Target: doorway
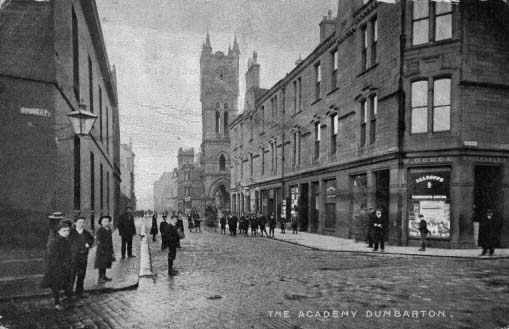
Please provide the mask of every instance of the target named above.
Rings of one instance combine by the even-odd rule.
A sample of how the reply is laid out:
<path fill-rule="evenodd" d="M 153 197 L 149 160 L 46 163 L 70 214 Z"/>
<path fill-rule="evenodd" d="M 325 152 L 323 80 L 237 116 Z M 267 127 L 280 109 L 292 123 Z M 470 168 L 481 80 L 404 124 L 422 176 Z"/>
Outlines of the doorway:
<path fill-rule="evenodd" d="M 475 167 L 474 172 L 474 197 L 475 215 L 478 216 L 485 213 L 487 209 L 494 209 L 499 216 L 503 217 L 501 213 L 502 209 L 502 186 L 501 167 L 497 166 L 480 165 Z"/>
<path fill-rule="evenodd" d="M 308 219 L 309 213 L 308 211 L 309 207 L 308 203 L 309 199 L 308 192 L 309 194 L 309 185 L 306 183 L 301 185 L 300 196 L 299 204 L 300 224 L 300 230 L 303 231 L 307 231 L 308 229 Z"/>
<path fill-rule="evenodd" d="M 316 233 L 318 231 L 319 215 L 319 205 L 320 199 L 319 192 L 319 182 L 314 182 L 312 183 L 311 200 L 311 205 L 312 207 L 311 212 L 311 216 L 310 220 L 311 228 L 310 228 L 312 233 Z"/>

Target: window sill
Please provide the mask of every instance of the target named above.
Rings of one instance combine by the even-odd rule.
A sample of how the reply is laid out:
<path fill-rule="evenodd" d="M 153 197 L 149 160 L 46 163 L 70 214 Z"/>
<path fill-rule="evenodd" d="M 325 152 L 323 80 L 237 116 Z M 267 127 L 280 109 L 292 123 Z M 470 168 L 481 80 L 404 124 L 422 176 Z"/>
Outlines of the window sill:
<path fill-rule="evenodd" d="M 406 48 L 407 51 L 418 50 L 424 48 L 426 48 L 438 46 L 459 42 L 459 39 L 456 39 L 453 38 L 444 40 L 436 41 L 431 41 L 427 43 L 416 45 L 411 45 Z"/>
<path fill-rule="evenodd" d="M 338 90 L 339 90 L 339 87 L 337 87 L 335 88 L 329 92 L 326 96 L 329 96 L 334 93 Z"/>
<path fill-rule="evenodd" d="M 296 112 L 291 115 L 292 118 L 296 116 L 302 112 L 302 110 L 300 110 Z"/>
<path fill-rule="evenodd" d="M 260 136 L 265 135 L 265 131 L 262 130 L 259 134 Z M 261 128 L 264 129 L 264 128 L 265 127 Z"/>
<path fill-rule="evenodd" d="M 447 135 L 451 134 L 451 130 L 446 130 L 448 131 L 443 131 L 435 132 L 429 131 L 425 132 L 411 133 L 408 135 L 413 136 L 430 136 L 443 135 Z"/>
<path fill-rule="evenodd" d="M 319 98 L 317 99 L 312 103 L 310 104 L 313 105 L 321 101 L 322 99 L 323 98 Z"/>
<path fill-rule="evenodd" d="M 357 76 L 357 77 L 361 77 L 362 75 L 366 74 L 371 71 L 375 69 L 377 66 L 378 68 L 379 63 L 378 62 L 376 63 L 363 71 L 358 75 Z"/>

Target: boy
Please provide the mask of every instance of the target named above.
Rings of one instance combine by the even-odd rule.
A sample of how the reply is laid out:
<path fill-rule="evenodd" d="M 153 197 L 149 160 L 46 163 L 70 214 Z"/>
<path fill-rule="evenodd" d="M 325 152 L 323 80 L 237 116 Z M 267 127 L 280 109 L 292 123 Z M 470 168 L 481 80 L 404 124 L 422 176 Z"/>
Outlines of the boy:
<path fill-rule="evenodd" d="M 168 276 L 174 276 L 179 273 L 173 269 L 173 263 L 176 257 L 176 253 L 178 244 L 180 239 L 176 228 L 175 226 L 176 222 L 176 218 L 171 216 L 168 226 L 167 242 L 168 252 Z"/>

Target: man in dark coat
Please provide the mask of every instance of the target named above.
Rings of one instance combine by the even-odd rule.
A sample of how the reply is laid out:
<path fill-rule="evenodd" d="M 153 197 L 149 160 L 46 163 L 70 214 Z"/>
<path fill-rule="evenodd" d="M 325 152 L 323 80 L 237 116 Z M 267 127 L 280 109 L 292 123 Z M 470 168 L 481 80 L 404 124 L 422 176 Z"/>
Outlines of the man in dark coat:
<path fill-rule="evenodd" d="M 126 213 L 119 218 L 118 228 L 122 243 L 121 246 L 121 256 L 123 260 L 126 255 L 126 248 L 128 257 L 136 257 L 132 252 L 132 240 L 134 235 L 136 235 L 136 229 L 134 221 L 134 217 L 132 214 L 132 209 L 129 207 L 126 208 Z"/>
<path fill-rule="evenodd" d="M 269 218 L 268 225 L 269 223 L 269 235 L 270 237 L 274 237 L 274 232 L 276 225 L 276 220 L 273 213 L 272 213 Z"/>
<path fill-rule="evenodd" d="M 373 219 L 374 244 L 374 248 L 373 251 L 378 251 L 378 247 L 380 243 L 380 246 L 381 252 L 384 252 L 385 228 L 386 230 L 386 220 L 385 216 L 382 215 L 382 210 L 380 209 L 376 209 L 375 215 Z"/>
<path fill-rule="evenodd" d="M 374 221 L 376 216 L 375 211 L 370 211 L 368 219 L 367 232 L 367 236 L 368 248 L 373 248 L 374 244 Z"/>
<path fill-rule="evenodd" d="M 165 213 L 162 218 L 163 218 L 163 220 L 160 224 L 160 228 L 159 229 L 161 236 L 161 242 L 162 240 L 161 246 L 161 250 L 164 250 L 168 248 L 168 227 L 167 216 Z"/>
<path fill-rule="evenodd" d="M 265 233 L 265 236 L 268 237 L 268 234 L 266 230 L 266 224 L 267 222 L 266 217 L 259 213 L 257 215 L 258 220 L 258 224 L 260 228 L 260 236 L 264 237 L 263 236 L 263 233 Z"/>
<path fill-rule="evenodd" d="M 225 234 L 226 236 L 226 230 L 225 232 L 226 224 L 226 220 L 225 215 L 226 214 L 222 213 L 219 221 L 220 222 L 220 226 L 221 230 L 220 232 L 221 234 Z"/>
<path fill-rule="evenodd" d="M 84 284 L 84 280 L 86 273 L 89 250 L 94 242 L 94 238 L 91 233 L 84 229 L 85 221 L 85 217 L 78 217 L 75 221 L 75 228 L 71 230 L 70 236 L 70 240 L 72 248 L 73 258 L 73 265 L 70 283 L 72 291 L 75 279 L 76 281 L 76 288 L 75 293 L 77 297 L 83 298 Z"/>
<path fill-rule="evenodd" d="M 192 213 L 192 217 L 194 222 L 195 229 L 195 232 L 201 232 L 201 218 L 197 211 L 196 210 Z"/>
<path fill-rule="evenodd" d="M 60 300 L 59 296 L 60 290 L 65 290 L 65 294 L 70 301 L 72 297 L 72 291 L 70 282 L 72 270 L 72 253 L 71 244 L 69 240 L 70 230 L 70 223 L 67 221 L 63 221 L 57 225 L 55 238 L 49 242 L 47 253 L 47 265 L 46 270 L 40 287 L 47 288 L 51 288 L 53 294 L 56 310 L 60 311 L 66 309 L 60 304 Z"/>
<path fill-rule="evenodd" d="M 182 216 L 183 218 L 183 214 L 181 212 L 178 216 L 174 215 L 172 215 L 172 219 L 173 217 L 176 221 L 175 224 L 175 228 L 180 231 L 183 232 L 184 230 L 184 226 Z M 181 248 L 180 242 L 180 238 L 177 245 L 177 248 Z"/>
<path fill-rule="evenodd" d="M 481 256 L 485 256 L 489 249 L 489 255 L 492 256 L 494 255 L 494 249 L 499 246 L 499 237 L 500 227 L 501 221 L 492 209 L 488 209 L 484 215 L 480 218 L 478 243 L 483 249 Z"/>
<path fill-rule="evenodd" d="M 158 233 L 157 219 L 157 215 L 155 212 L 152 217 L 152 223 L 150 233 L 153 236 L 152 241 L 155 242 L 156 240 L 156 236 Z"/>
<path fill-rule="evenodd" d="M 96 255 L 94 264 L 94 268 L 98 269 L 98 283 L 101 284 L 107 281 L 111 281 L 112 279 L 107 277 L 106 274 L 107 269 L 111 268 L 112 264 L 115 260 L 112 237 L 112 233 L 110 225 L 111 221 L 111 216 L 101 216 L 98 222 L 101 227 L 97 230 L 96 235 Z"/>
<path fill-rule="evenodd" d="M 426 220 L 424 219 L 424 215 L 420 214 L 418 216 L 419 220 L 420 219 L 418 228 L 420 233 L 421 239 L 421 249 L 420 247 L 419 251 L 425 251 L 426 249 L 427 239 L 427 235 L 430 233 L 428 229 Z"/>
<path fill-rule="evenodd" d="M 237 230 L 238 220 L 237 216 L 234 215 L 232 218 L 232 231 L 234 236 L 236 236 Z"/>
<path fill-rule="evenodd" d="M 176 221 L 175 217 L 172 216 L 169 224 L 168 222 L 168 241 L 167 239 L 168 245 L 168 275 L 171 276 L 177 275 L 179 273 L 173 269 L 173 263 L 176 257 L 177 247 L 180 239 L 178 234 L 177 229 L 174 225 Z"/>

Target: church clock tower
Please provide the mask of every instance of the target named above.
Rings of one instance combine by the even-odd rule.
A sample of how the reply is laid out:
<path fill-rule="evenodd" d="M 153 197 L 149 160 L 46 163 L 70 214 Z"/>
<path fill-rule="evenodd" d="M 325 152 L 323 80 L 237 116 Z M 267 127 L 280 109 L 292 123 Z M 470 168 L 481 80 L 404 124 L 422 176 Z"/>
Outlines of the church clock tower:
<path fill-rule="evenodd" d="M 219 210 L 230 210 L 229 192 L 230 182 L 230 140 L 228 126 L 238 113 L 239 77 L 239 58 L 240 52 L 236 37 L 232 49 L 229 47 L 227 55 L 220 51 L 213 53 L 209 33 L 203 45 L 200 61 L 201 83 L 202 123 L 201 165 L 204 188 L 204 207 L 212 206 Z"/>

